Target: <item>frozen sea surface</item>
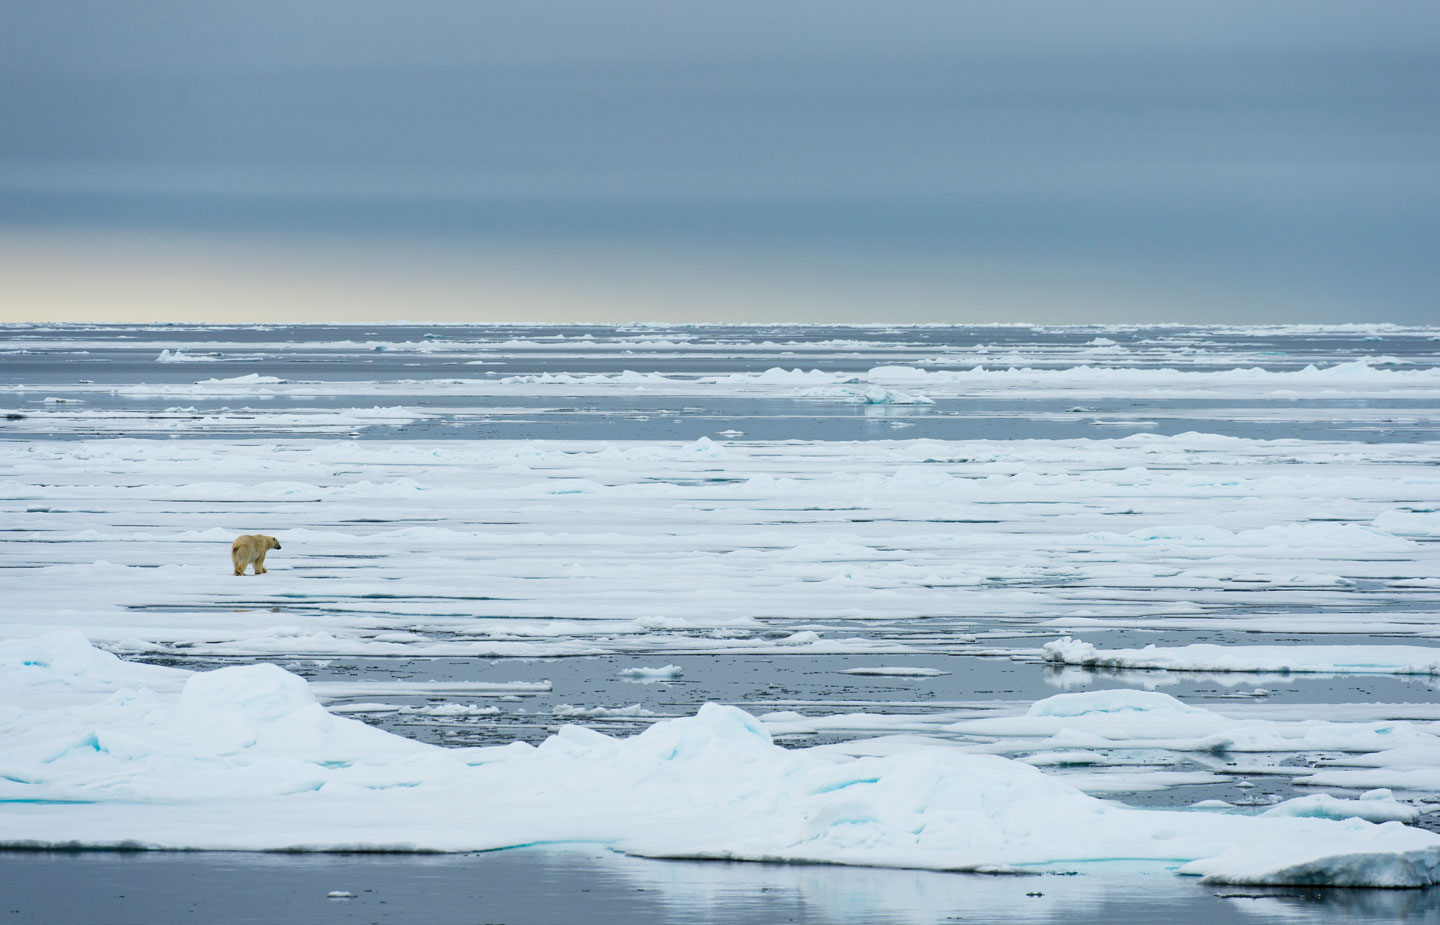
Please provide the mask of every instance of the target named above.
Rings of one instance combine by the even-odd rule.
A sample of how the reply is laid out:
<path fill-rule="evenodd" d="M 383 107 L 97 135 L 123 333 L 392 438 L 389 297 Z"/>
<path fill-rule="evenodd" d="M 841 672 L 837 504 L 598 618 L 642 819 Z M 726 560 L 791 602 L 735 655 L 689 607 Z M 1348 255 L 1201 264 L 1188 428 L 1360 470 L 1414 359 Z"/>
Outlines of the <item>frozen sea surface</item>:
<path fill-rule="evenodd" d="M 1440 330 L 1368 326 L 1259 328 L 326 326 L 253 328 L 58 326 L 0 328 L 1 639 L 31 647 L 64 628 L 131 660 L 203 671 L 272 661 L 301 678 L 326 710 L 426 744 L 456 749 L 543 743 L 569 723 L 623 738 L 718 702 L 743 707 L 779 745 L 839 763 L 930 754 L 1004 759 L 1113 804 L 1244 815 L 1321 794 L 1327 814 L 1376 817 L 1379 792 L 1420 830 L 1440 830 L 1440 628 Z M 18 774 L 29 754 L 14 743 L 1 750 L 27 825 L 48 826 L 43 805 L 63 785 L 105 792 L 112 773 Z M 119 694 L 118 680 L 15 686 L 16 709 Z M 228 541 L 250 531 L 281 536 L 267 576 L 230 576 Z M 83 740 L 98 720 L 56 713 L 33 741 Z M 1131 882 L 1089 866 L 1078 878 L 1105 903 Z M 90 817 L 71 805 L 63 823 L 83 845 Z M 1407 899 L 1406 913 L 1436 913 L 1431 889 Z M 1108 707 L 1062 699 L 1106 691 Z M 1127 690 L 1154 696 L 1116 713 Z M 1178 905 L 1210 895 L 1186 885 Z"/>

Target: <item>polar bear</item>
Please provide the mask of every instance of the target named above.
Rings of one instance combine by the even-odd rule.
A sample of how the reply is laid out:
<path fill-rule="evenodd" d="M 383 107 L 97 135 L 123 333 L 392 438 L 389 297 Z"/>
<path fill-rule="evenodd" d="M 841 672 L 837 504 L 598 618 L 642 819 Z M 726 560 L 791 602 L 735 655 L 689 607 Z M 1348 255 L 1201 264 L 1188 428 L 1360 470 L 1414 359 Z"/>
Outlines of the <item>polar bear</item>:
<path fill-rule="evenodd" d="M 232 542 L 232 558 L 234 565 L 234 574 L 238 576 L 243 574 L 246 567 L 253 564 L 253 573 L 257 575 L 266 573 L 264 562 L 267 551 L 271 549 L 281 550 L 281 545 L 275 537 L 257 534 L 239 536 Z"/>

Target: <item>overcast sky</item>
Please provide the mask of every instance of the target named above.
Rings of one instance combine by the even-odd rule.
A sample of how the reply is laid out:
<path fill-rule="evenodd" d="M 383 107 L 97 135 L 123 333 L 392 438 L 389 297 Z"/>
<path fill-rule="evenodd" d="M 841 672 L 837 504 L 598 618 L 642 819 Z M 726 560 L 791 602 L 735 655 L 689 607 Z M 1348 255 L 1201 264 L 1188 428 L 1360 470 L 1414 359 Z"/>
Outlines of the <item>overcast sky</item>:
<path fill-rule="evenodd" d="M 988 3 L 938 2 L 357 2 L 353 0 L 80 3 L 17 0 L 0 6 L 0 320 L 263 320 L 1328 321 L 1440 322 L 1440 4 L 1425 2 Z"/>

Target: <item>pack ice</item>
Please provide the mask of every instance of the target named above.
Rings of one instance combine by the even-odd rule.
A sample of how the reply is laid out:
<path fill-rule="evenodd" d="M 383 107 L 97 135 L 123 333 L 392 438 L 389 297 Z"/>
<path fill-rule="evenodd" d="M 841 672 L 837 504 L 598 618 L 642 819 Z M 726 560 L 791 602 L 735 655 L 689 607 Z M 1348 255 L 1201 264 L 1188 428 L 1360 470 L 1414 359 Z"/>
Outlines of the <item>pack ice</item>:
<path fill-rule="evenodd" d="M 1173 862 L 1177 870 L 1212 882 L 1418 887 L 1440 882 L 1440 836 L 1393 822 L 1324 818 L 1324 806 L 1262 815 L 1130 808 L 1091 797 L 1023 762 L 929 746 L 856 759 L 825 750 L 780 748 L 757 719 L 735 707 L 707 704 L 691 717 L 659 722 L 632 738 L 619 739 L 569 725 L 537 747 L 445 748 L 405 739 L 325 711 L 303 679 L 269 663 L 198 672 L 130 664 L 95 648 L 77 630 L 0 643 L 0 730 L 6 741 L 0 779 L 0 843 L 9 846 L 131 846 L 182 849 L 469 851 L 551 842 L 593 842 L 643 856 L 763 860 L 1004 872 L 1122 858 Z M 1046 714 L 1095 710 L 1114 715 L 1118 705 L 1091 691 L 1068 707 L 1061 696 L 1047 700 Z"/>

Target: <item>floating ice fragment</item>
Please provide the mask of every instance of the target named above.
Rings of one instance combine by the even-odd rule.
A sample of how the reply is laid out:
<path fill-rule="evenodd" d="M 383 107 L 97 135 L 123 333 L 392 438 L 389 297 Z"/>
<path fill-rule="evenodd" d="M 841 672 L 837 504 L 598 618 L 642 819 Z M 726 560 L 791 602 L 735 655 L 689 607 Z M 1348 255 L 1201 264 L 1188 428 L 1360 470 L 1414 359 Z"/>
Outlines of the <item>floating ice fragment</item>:
<path fill-rule="evenodd" d="M 245 385 L 268 384 L 280 384 L 286 381 L 275 376 L 263 376 L 257 373 L 252 373 L 245 375 L 227 378 L 212 378 L 198 382 L 197 385 L 207 386 L 214 385 Z"/>
<path fill-rule="evenodd" d="M 923 382 L 932 378 L 932 374 L 927 370 L 917 367 L 893 365 L 872 367 L 868 370 L 867 377 L 872 380 L 880 380 L 910 382 Z"/>
<path fill-rule="evenodd" d="M 619 673 L 619 677 L 635 680 L 647 680 L 651 681 L 664 680 L 670 680 L 680 677 L 683 673 L 683 668 L 672 665 L 667 665 L 659 668 L 643 667 L 637 667 L 622 669 Z"/>
<path fill-rule="evenodd" d="M 552 716 L 564 718 L 605 718 L 648 717 L 657 715 L 652 711 L 637 703 L 626 707 L 615 708 L 599 707 L 579 707 L 568 704 L 560 704 L 552 708 Z"/>
<path fill-rule="evenodd" d="M 933 400 L 923 395 L 907 393 L 889 389 L 876 385 L 871 385 L 861 395 L 865 404 L 878 405 L 901 405 L 934 404 Z"/>
<path fill-rule="evenodd" d="M 1025 715 L 1029 717 L 1080 717 L 1092 714 L 1133 713 L 1206 715 L 1210 711 L 1187 705 L 1167 694 L 1151 691 L 1118 689 L 1061 694 L 1040 700 L 1031 705 Z"/>
<path fill-rule="evenodd" d="M 1421 812 L 1417 807 L 1395 800 L 1391 791 L 1386 788 L 1368 791 L 1355 800 L 1342 799 L 1328 794 L 1313 794 L 1284 801 L 1266 810 L 1262 815 L 1269 816 L 1297 816 L 1336 819 L 1358 818 L 1377 823 L 1395 821 L 1409 823 L 1418 818 Z"/>
<path fill-rule="evenodd" d="M 160 353 L 156 358 L 156 362 L 165 363 L 198 362 L 218 362 L 222 358 L 218 356 L 203 354 L 188 354 L 178 347 L 173 353 L 167 349 L 162 349 Z"/>

